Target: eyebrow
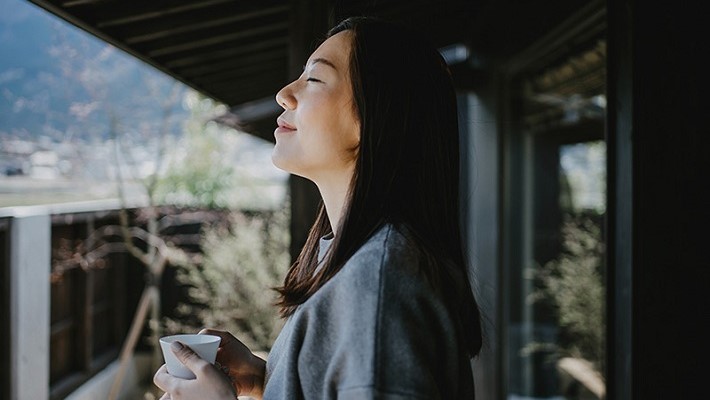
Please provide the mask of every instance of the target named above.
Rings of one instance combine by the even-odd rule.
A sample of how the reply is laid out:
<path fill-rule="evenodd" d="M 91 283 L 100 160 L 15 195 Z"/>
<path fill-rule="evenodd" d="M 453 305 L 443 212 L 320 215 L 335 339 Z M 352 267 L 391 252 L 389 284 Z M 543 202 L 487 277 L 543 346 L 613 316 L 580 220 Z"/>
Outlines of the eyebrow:
<path fill-rule="evenodd" d="M 311 60 L 310 64 L 313 65 L 319 63 L 321 63 L 329 66 L 335 70 L 337 71 L 338 70 L 334 64 L 330 61 L 324 58 L 316 58 L 312 60 Z M 304 71 L 306 67 L 306 65 L 305 64 L 304 67 Z"/>

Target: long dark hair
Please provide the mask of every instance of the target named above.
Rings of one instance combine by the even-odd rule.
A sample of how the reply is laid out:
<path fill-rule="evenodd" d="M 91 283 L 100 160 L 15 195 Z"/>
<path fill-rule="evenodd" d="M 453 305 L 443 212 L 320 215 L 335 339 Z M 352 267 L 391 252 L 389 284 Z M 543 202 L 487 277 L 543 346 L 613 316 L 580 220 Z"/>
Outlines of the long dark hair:
<path fill-rule="evenodd" d="M 462 245 L 459 202 L 459 169 L 458 124 L 455 92 L 449 71 L 442 57 L 430 43 L 404 27 L 369 18 L 357 17 L 344 20 L 328 32 L 328 37 L 345 30 L 353 32 L 350 68 L 355 110 L 361 125 L 358 153 L 348 198 L 338 230 L 318 272 L 314 274 L 318 261 L 319 239 L 330 232 L 330 224 L 322 203 L 303 249 L 286 276 L 284 286 L 278 289 L 282 316 L 287 317 L 339 271 L 350 257 L 382 226 L 389 223 L 410 233 L 425 258 L 422 271 L 432 284 L 432 289 L 441 293 L 448 307 L 460 322 L 460 334 L 467 344 L 470 356 L 478 354 L 482 342 L 479 309 L 471 290 Z"/>

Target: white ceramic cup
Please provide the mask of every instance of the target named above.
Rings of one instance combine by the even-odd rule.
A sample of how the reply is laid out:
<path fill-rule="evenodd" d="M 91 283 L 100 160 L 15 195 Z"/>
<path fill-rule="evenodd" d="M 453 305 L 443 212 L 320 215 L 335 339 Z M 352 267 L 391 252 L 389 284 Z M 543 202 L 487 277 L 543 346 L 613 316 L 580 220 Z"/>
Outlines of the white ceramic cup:
<path fill-rule="evenodd" d="M 216 355 L 221 338 L 219 336 L 199 334 L 178 334 L 180 335 L 165 336 L 160 339 L 160 343 L 169 374 L 173 376 L 185 379 L 194 379 L 197 377 L 185 365 L 181 363 L 171 349 L 171 343 L 178 341 L 189 347 L 198 355 L 203 359 L 211 364 L 215 364 Z"/>

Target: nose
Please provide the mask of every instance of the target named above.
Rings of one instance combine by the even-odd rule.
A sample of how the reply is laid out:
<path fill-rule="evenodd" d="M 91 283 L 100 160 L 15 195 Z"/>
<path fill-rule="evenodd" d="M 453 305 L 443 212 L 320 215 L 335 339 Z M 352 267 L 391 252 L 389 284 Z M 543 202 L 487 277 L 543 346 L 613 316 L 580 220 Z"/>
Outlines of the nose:
<path fill-rule="evenodd" d="M 275 98 L 278 104 L 285 110 L 292 110 L 296 108 L 297 102 L 293 94 L 291 86 L 292 86 L 293 82 L 284 87 L 277 93 Z"/>

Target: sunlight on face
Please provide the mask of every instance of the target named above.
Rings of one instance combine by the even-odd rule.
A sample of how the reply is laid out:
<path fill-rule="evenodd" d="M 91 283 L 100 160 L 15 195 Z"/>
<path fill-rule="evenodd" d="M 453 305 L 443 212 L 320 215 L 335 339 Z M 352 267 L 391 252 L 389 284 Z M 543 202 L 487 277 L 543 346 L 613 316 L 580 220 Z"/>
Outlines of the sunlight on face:
<path fill-rule="evenodd" d="M 315 182 L 337 179 L 348 179 L 352 176 L 360 134 L 360 125 L 355 113 L 353 103 L 353 95 L 349 67 L 349 59 L 352 42 L 352 31 L 343 31 L 330 37 L 314 51 L 305 66 L 303 74 L 296 80 L 286 86 L 277 93 L 276 100 L 285 110 L 278 119 L 279 126 L 275 131 L 276 144 L 272 156 L 272 162 L 279 168 L 291 173 L 302 176 Z"/>

